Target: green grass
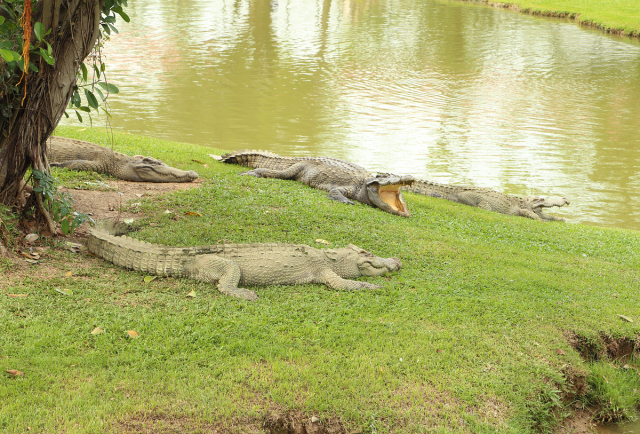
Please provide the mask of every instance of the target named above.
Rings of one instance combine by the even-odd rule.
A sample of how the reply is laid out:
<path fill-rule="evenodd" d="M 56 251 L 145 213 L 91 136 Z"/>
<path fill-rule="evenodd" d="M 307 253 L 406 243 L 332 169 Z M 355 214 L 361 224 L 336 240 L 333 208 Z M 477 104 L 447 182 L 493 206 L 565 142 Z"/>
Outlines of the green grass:
<path fill-rule="evenodd" d="M 593 24 L 598 27 L 609 31 L 613 30 L 618 31 L 623 30 L 628 34 L 634 31 L 637 36 L 640 31 L 640 8 L 637 0 L 503 0 L 502 3 L 519 6 L 522 11 L 533 13 L 552 14 L 578 14 L 580 22 Z"/>
<path fill-rule="evenodd" d="M 597 342 L 599 334 L 633 338 L 639 333 L 640 233 L 566 223 L 541 223 L 518 217 L 509 217 L 436 199 L 406 194 L 413 216 L 403 219 L 361 204 L 349 206 L 330 201 L 325 193 L 294 182 L 237 176 L 244 168 L 217 163 L 206 154 L 219 153 L 212 149 L 116 133 L 114 149 L 127 153 L 151 155 L 184 170 L 196 169 L 205 181 L 198 188 L 140 200 L 142 215 L 135 237 L 159 244 L 191 245 L 227 242 L 291 242 L 323 247 L 314 240 L 321 237 L 337 248 L 353 243 L 383 257 L 396 256 L 403 261 L 403 270 L 386 277 L 366 279 L 384 289 L 343 293 L 318 285 L 256 287 L 260 299 L 254 304 L 219 294 L 214 287 L 187 279 L 161 278 L 145 284 L 143 274 L 124 270 L 86 254 L 57 249 L 18 277 L 0 268 L 9 277 L 0 281 L 0 292 L 29 295 L 18 299 L 0 294 L 0 366 L 25 372 L 24 377 L 3 376 L 0 380 L 0 431 L 49 433 L 142 432 L 143 424 L 159 432 L 258 432 L 267 414 L 298 414 L 342 421 L 352 432 L 514 433 L 545 432 L 576 407 L 615 399 L 631 413 L 638 408 L 638 397 L 624 383 L 637 376 L 638 363 L 633 360 L 627 370 L 611 359 L 589 364 L 565 340 L 569 332 Z M 102 130 L 59 129 L 58 134 L 108 144 Z M 583 375 L 591 382 L 590 394 L 566 400 L 574 379 Z M 77 183 L 83 175 L 55 170 L 55 176 Z M 126 330 L 139 332 L 138 339 L 127 338 Z M 97 326 L 106 330 L 102 335 L 89 334 Z M 634 319 L 633 324 L 619 319 L 618 313 Z M 64 296 L 55 289 L 71 289 L 73 294 Z M 610 381 L 603 386 L 596 378 L 603 375 Z"/>

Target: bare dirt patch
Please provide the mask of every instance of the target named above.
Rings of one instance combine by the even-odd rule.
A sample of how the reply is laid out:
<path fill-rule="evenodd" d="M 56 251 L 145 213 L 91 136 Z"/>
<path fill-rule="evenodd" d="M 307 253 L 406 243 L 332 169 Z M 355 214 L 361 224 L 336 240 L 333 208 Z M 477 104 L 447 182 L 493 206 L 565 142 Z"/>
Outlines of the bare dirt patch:
<path fill-rule="evenodd" d="M 106 183 L 114 189 L 107 191 L 80 190 L 61 188 L 60 190 L 70 193 L 74 200 L 74 204 L 76 211 L 86 213 L 92 213 L 92 218 L 96 219 L 135 218 L 139 218 L 140 214 L 122 211 L 122 207 L 128 203 L 144 197 L 151 197 L 170 192 L 180 190 L 199 187 L 203 181 L 198 179 L 189 183 L 155 183 L 120 181 L 114 180 Z"/>
<path fill-rule="evenodd" d="M 588 410 L 579 410 L 569 417 L 563 420 L 553 432 L 553 434 L 593 434 L 595 425 L 592 419 L 593 413 Z"/>
<path fill-rule="evenodd" d="M 621 337 L 615 338 L 603 332 L 597 339 L 593 339 L 573 333 L 567 333 L 565 336 L 568 342 L 581 356 L 586 362 L 597 361 L 605 358 L 627 363 L 635 353 L 636 356 L 640 355 L 640 335 L 634 338 L 630 337 Z"/>
<path fill-rule="evenodd" d="M 199 187 L 203 180 L 196 180 L 190 183 L 149 183 L 112 180 L 104 183 L 112 189 L 104 191 L 67 189 L 63 187 L 59 190 L 72 194 L 76 211 L 89 214 L 94 220 L 140 218 L 143 214 L 124 211 L 123 208 L 131 201 L 139 200 L 145 197 L 151 197 L 179 190 Z M 32 265 L 25 261 L 26 256 L 20 253 L 37 252 L 44 259 L 51 259 L 51 245 L 53 241 L 67 241 L 72 243 L 85 244 L 85 240 L 88 234 L 89 223 L 83 224 L 74 232 L 73 236 L 65 237 L 59 233 L 55 237 L 43 238 L 33 242 L 24 241 L 24 236 L 30 233 L 40 233 L 39 229 L 31 222 L 23 222 L 17 226 L 21 233 L 21 238 L 16 240 L 13 254 L 7 249 L 0 248 L 0 255 L 12 262 L 12 266 L 4 266 L 0 271 L 4 278 L 0 285 L 0 289 L 4 289 L 27 276 L 42 276 L 43 278 L 58 275 L 73 265 L 74 268 L 93 265 L 86 256 L 42 263 Z"/>

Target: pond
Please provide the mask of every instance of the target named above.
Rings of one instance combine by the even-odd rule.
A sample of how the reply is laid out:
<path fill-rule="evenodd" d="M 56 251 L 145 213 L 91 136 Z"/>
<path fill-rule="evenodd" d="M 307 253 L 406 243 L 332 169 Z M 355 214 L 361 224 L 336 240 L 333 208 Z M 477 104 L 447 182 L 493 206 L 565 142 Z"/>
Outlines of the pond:
<path fill-rule="evenodd" d="M 440 182 L 488 187 L 505 193 L 523 195 L 567 196 L 572 205 L 554 213 L 577 223 L 640 229 L 639 170 L 640 158 L 640 44 L 577 27 L 576 23 L 539 18 L 473 4 L 438 0 L 271 0 L 151 0 L 129 3 L 130 24 L 118 21 L 119 35 L 114 35 L 104 48 L 109 78 L 122 92 L 110 98 L 111 126 L 117 130 L 231 150 L 240 148 L 267 149 L 287 156 L 330 156 L 358 163 L 371 171 L 392 172 Z M 94 126 L 105 125 L 105 118 L 94 118 Z"/>

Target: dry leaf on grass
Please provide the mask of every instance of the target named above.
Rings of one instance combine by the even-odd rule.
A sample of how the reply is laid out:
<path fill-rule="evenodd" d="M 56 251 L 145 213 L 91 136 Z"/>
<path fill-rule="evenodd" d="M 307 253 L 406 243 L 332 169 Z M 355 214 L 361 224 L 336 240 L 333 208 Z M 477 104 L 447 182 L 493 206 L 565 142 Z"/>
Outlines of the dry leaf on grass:
<path fill-rule="evenodd" d="M 201 216 L 203 215 L 197 212 L 193 212 L 189 211 L 190 212 L 185 212 L 184 215 L 189 216 Z"/>
<path fill-rule="evenodd" d="M 100 327 L 96 327 L 91 333 L 92 335 L 96 335 L 101 334 L 104 332 L 104 329 Z"/>
<path fill-rule="evenodd" d="M 12 297 L 16 298 L 21 297 L 27 297 L 28 294 L 7 294 L 8 297 Z"/>
<path fill-rule="evenodd" d="M 6 372 L 11 375 L 14 376 L 24 376 L 24 373 L 18 370 L 13 369 L 11 370 L 7 370 Z"/>
<path fill-rule="evenodd" d="M 73 291 L 69 289 L 63 289 L 55 288 L 56 291 L 64 295 L 72 295 L 73 293 Z"/>
<path fill-rule="evenodd" d="M 144 282 L 147 283 L 149 283 L 157 278 L 157 276 L 145 276 L 144 278 Z"/>
<path fill-rule="evenodd" d="M 139 335 L 136 331 L 132 330 L 128 330 L 127 333 L 128 337 L 131 338 L 137 338 Z"/>
<path fill-rule="evenodd" d="M 193 290 L 186 295 L 189 297 L 196 297 L 196 294 L 194 290 Z"/>

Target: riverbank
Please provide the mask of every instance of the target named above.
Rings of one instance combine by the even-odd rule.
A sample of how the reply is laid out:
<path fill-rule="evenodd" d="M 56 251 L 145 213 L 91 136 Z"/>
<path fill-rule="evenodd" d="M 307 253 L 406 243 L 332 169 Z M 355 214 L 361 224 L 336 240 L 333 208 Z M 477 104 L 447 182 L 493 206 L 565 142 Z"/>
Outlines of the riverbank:
<path fill-rule="evenodd" d="M 585 0 L 578 2 L 571 0 L 514 0 L 506 2 L 498 2 L 490 0 L 455 0 L 466 2 L 483 3 L 493 7 L 513 10 L 519 12 L 534 15 L 574 19 L 579 25 L 598 29 L 606 33 L 636 38 L 640 38 L 640 15 L 638 11 L 638 3 L 634 0 Z"/>
<path fill-rule="evenodd" d="M 501 215 L 432 198 L 405 194 L 412 216 L 403 219 L 360 204 L 349 206 L 330 201 L 325 193 L 294 182 L 237 176 L 244 168 L 218 163 L 207 155 L 221 150 L 114 133 L 116 151 L 153 156 L 184 170 L 197 170 L 201 182 L 189 189 L 157 195 L 142 188 L 130 202 L 94 201 L 101 213 L 119 211 L 137 219 L 135 238 L 170 245 L 275 242 L 305 243 L 322 249 L 319 238 L 338 248 L 353 243 L 382 257 L 399 257 L 404 269 L 385 277 L 366 279 L 385 288 L 348 293 L 316 285 L 257 287 L 259 301 L 251 303 L 222 295 L 212 286 L 177 278 L 146 279 L 143 274 L 121 269 L 90 255 L 65 249 L 64 239 L 41 240 L 38 264 L 4 261 L 0 265 L 0 359 L 5 370 L 17 370 L 25 375 L 6 374 L 0 382 L 0 430 L 4 432 L 223 432 L 300 432 L 303 423 L 307 432 L 403 432 L 525 433 L 562 431 L 560 420 L 576 413 L 603 420 L 629 416 L 639 407 L 640 364 L 629 356 L 638 348 L 640 234 L 633 231 L 590 227 L 568 223 L 545 223 Z M 65 185 L 98 194 L 110 192 L 113 179 L 95 174 L 87 185 L 86 174 L 54 170 Z M 61 128 L 59 134 L 107 145 L 103 130 Z"/>

